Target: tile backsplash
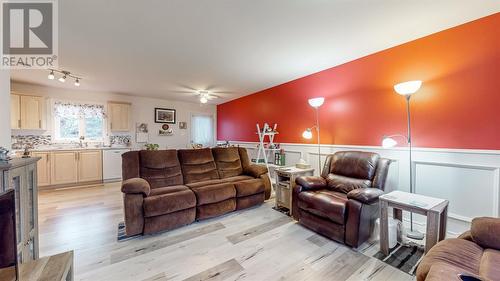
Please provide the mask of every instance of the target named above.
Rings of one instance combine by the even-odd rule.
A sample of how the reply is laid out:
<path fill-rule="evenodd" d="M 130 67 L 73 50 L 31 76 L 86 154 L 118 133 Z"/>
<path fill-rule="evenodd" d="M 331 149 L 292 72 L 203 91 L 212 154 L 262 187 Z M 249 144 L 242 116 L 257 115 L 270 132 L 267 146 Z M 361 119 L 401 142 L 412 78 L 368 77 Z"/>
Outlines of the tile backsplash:
<path fill-rule="evenodd" d="M 26 145 L 30 145 L 34 148 L 39 147 L 37 146 L 50 145 L 51 143 L 51 135 L 12 135 L 11 138 L 12 144 L 12 148 L 15 149 L 22 149 L 26 147 Z"/>
<path fill-rule="evenodd" d="M 12 149 L 24 149 L 28 144 L 31 149 L 41 147 L 39 146 L 44 146 L 53 145 L 51 135 L 12 135 L 11 137 Z M 129 146 L 131 143 L 131 135 L 116 135 L 114 136 L 109 136 L 109 140 L 111 145 L 117 145 L 122 146 L 120 145 Z"/>
<path fill-rule="evenodd" d="M 109 136 L 111 146 L 112 145 L 129 145 L 131 142 L 131 136 L 129 135 L 111 135 L 113 136 Z"/>

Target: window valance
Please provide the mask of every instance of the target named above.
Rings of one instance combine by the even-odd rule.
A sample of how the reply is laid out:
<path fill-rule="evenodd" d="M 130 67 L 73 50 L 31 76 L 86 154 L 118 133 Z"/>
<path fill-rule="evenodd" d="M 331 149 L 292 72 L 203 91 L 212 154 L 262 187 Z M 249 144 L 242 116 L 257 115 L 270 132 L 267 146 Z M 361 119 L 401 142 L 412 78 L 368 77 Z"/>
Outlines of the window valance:
<path fill-rule="evenodd" d="M 54 102 L 54 115 L 57 117 L 86 117 L 84 118 L 96 117 L 105 118 L 106 116 L 105 112 L 104 105 L 98 104 L 85 104 L 81 103 L 59 102 Z"/>

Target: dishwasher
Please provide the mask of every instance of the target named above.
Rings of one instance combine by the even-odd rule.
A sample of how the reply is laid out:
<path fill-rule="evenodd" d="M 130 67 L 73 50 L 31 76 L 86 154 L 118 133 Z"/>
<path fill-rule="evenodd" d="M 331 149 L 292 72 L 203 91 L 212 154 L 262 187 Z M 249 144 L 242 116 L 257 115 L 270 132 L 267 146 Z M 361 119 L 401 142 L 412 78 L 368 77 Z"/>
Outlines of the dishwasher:
<path fill-rule="evenodd" d="M 121 155 L 126 152 L 131 150 L 127 148 L 112 148 L 103 150 L 103 181 L 106 182 L 117 181 L 121 180 L 122 176 L 122 160 Z"/>

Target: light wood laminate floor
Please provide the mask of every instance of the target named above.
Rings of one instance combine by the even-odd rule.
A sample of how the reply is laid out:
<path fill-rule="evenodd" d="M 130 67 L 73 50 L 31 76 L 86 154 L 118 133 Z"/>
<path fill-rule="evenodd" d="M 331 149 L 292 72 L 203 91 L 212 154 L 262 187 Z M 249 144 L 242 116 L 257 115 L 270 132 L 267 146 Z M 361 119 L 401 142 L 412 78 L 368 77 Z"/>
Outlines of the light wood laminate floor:
<path fill-rule="evenodd" d="M 119 182 L 92 187 L 47 191 L 40 191 L 39 201 L 40 249 L 41 257 L 69 250 L 75 251 L 75 279 L 96 281 L 153 280 L 159 281 L 170 280 L 364 280 L 413 280 L 413 277 L 369 256 L 368 252 L 378 251 L 378 246 L 368 245 L 366 255 L 320 236 L 296 223 L 288 217 L 272 209 L 272 200 L 260 206 L 204 221 L 161 234 L 142 237 L 117 243 L 117 224 L 123 220 L 122 199 Z"/>

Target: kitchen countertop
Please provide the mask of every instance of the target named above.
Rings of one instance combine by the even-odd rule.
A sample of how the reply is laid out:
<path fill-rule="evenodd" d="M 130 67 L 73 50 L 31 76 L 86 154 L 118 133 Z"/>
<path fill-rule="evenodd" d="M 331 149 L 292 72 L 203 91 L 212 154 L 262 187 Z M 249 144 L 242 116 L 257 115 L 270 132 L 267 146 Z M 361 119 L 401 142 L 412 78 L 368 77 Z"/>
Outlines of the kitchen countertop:
<path fill-rule="evenodd" d="M 101 146 L 95 147 L 96 146 L 82 147 L 78 147 L 58 146 L 51 146 L 53 147 L 46 146 L 48 147 L 43 147 L 31 149 L 28 151 L 32 152 L 36 152 L 55 151 L 72 151 L 79 150 L 77 151 L 84 150 L 110 150 L 127 149 L 131 150 L 133 148 L 131 147 L 122 146 L 108 147 Z M 25 150 L 23 149 L 14 149 L 11 151 L 16 152 L 22 152 Z"/>

